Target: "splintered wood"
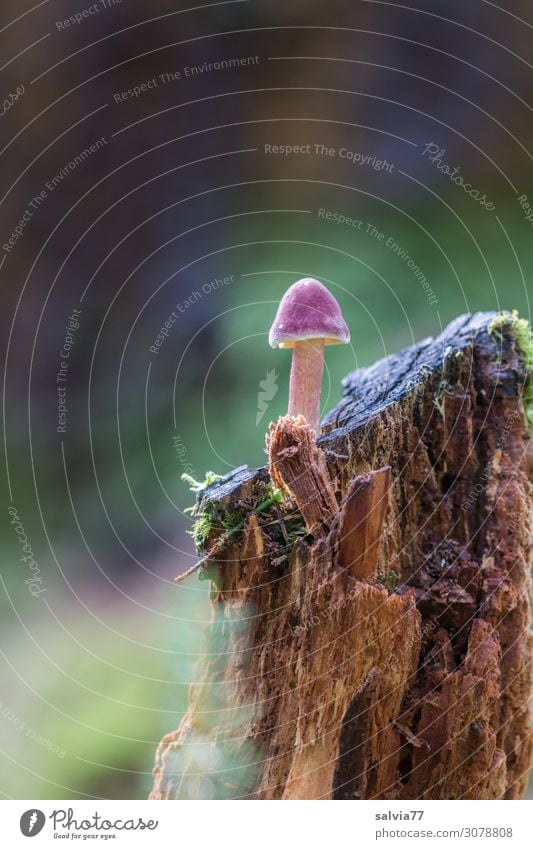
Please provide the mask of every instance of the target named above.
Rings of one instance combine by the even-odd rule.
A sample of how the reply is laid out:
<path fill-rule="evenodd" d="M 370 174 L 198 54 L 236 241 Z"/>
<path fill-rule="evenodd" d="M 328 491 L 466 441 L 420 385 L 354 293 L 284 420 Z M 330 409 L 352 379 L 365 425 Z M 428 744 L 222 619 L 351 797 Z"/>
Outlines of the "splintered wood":
<path fill-rule="evenodd" d="M 269 470 L 273 484 L 283 491 L 289 490 L 293 497 L 310 533 L 317 539 L 326 535 L 330 528 L 332 519 L 338 511 L 338 505 L 327 468 L 324 452 L 317 447 L 315 434 L 302 416 L 294 417 L 285 416 L 280 418 L 277 424 L 271 424 L 267 441 L 270 461 Z"/>
<path fill-rule="evenodd" d="M 344 398 L 327 419 L 317 446 L 304 420 L 283 418 L 269 432 L 271 479 L 302 514 L 310 535 L 293 537 L 290 549 L 275 516 L 268 523 L 250 511 L 242 533 L 210 561 L 214 577 L 213 622 L 187 713 L 178 730 L 167 735 L 158 747 L 152 798 L 365 799 L 519 799 L 525 791 L 532 741 L 528 703 L 531 691 L 530 583 L 532 490 L 528 474 L 531 442 L 521 398 L 529 377 L 511 325 L 499 324 L 497 338 L 489 332 L 493 313 L 458 318 L 438 339 L 426 341 L 344 379 Z M 211 488 L 208 497 L 226 511 L 260 499 L 266 471 L 241 471 Z"/>
<path fill-rule="evenodd" d="M 351 571 L 354 577 L 362 579 L 371 579 L 376 577 L 378 549 L 388 504 L 390 481 L 390 466 L 353 479 L 348 488 L 341 512 L 338 548 L 338 562 L 340 567 Z"/>

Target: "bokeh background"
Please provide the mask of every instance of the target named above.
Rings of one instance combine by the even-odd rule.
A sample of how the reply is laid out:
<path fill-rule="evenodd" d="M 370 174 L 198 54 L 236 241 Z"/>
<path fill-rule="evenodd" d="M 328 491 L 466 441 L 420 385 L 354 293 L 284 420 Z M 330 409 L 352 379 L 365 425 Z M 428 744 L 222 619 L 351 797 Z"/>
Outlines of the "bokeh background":
<path fill-rule="evenodd" d="M 415 0 L 409 5 L 381 0 L 243 0 L 198 4 L 160 0 L 72 0 L 3 0 L 1 11 L 0 257 L 4 432 L 1 591 L 0 792 L 7 798 L 144 798 L 149 791 L 155 745 L 180 722 L 208 614 L 206 586 L 194 579 L 177 588 L 173 579 L 196 561 L 186 509 L 194 498 L 180 478 L 263 464 L 267 423 L 285 411 L 290 354 L 268 348 L 267 334 L 280 297 L 293 280 L 311 274 L 326 283 L 341 304 L 352 333 L 352 345 L 328 349 L 323 396 L 324 412 L 338 402 L 343 374 L 431 334 L 463 311 L 517 309 L 528 318 L 533 236 L 526 203 L 533 203 L 532 7 L 526 2 Z M 267 412 L 257 406 L 266 381 Z M 472 189 L 469 195 L 456 180 L 460 174 Z"/>

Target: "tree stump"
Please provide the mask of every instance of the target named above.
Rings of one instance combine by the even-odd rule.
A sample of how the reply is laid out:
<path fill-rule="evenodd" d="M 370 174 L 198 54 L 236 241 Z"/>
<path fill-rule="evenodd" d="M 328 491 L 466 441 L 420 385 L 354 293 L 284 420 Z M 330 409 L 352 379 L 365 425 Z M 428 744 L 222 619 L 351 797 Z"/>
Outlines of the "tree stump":
<path fill-rule="evenodd" d="M 276 474 L 292 477 L 293 503 L 267 505 L 270 481 L 267 470 L 240 469 L 205 492 L 201 505 L 214 519 L 209 546 L 215 553 L 206 572 L 212 585 L 213 624 L 187 712 L 178 730 L 166 735 L 158 747 L 151 798 L 370 799 L 517 799 L 524 793 L 532 748 L 528 708 L 531 666 L 529 566 L 532 494 L 527 462 L 530 435 L 522 401 L 529 377 L 512 319 L 483 313 L 458 318 L 437 338 L 427 340 L 346 377 L 342 402 L 326 417 L 318 443 L 328 483 L 309 483 L 310 456 L 298 424 L 276 435 Z M 220 552 L 217 518 L 237 512 L 243 521 Z"/>

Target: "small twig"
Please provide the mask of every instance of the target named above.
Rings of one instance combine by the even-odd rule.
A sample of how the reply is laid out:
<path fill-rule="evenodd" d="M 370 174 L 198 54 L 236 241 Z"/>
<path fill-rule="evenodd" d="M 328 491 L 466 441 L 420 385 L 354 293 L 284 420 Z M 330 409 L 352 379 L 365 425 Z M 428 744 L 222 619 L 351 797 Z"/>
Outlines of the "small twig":
<path fill-rule="evenodd" d="M 200 569 L 212 556 L 212 552 L 210 552 L 199 560 L 191 567 L 184 573 L 176 577 L 174 580 L 176 583 L 180 583 Z"/>
<path fill-rule="evenodd" d="M 271 560 L 271 565 L 276 566 L 280 565 L 288 559 L 288 553 L 286 553 L 282 555 Z"/>
<path fill-rule="evenodd" d="M 344 460 L 346 461 L 350 459 L 348 454 L 341 454 L 334 451 L 330 449 L 325 449 L 325 453 L 327 457 L 333 457 L 336 459 Z"/>
<path fill-rule="evenodd" d="M 220 553 L 230 538 L 238 529 L 236 528 L 222 535 L 205 555 L 184 573 L 178 576 L 174 579 L 176 583 L 180 583 L 197 571 L 210 560 Z"/>

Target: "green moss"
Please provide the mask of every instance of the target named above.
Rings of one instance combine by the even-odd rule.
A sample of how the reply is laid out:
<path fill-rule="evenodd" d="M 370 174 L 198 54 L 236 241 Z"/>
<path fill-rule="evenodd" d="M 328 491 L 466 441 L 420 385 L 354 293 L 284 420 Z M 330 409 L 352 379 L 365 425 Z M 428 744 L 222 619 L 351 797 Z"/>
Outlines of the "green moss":
<path fill-rule="evenodd" d="M 528 377 L 524 388 L 523 399 L 527 419 L 531 428 L 533 429 L 533 334 L 530 324 L 526 319 L 520 318 L 517 311 L 513 309 L 512 313 L 503 313 L 495 317 L 491 322 L 488 328 L 488 334 L 502 338 L 503 328 L 510 327 L 515 337 L 517 346 L 523 358 Z"/>
<path fill-rule="evenodd" d="M 200 510 L 200 498 L 202 493 L 210 486 L 223 477 L 212 472 L 208 471 L 203 481 L 198 481 L 188 474 L 182 474 L 181 479 L 189 485 L 189 489 L 197 495 L 197 501 L 190 507 L 183 511 L 194 518 L 193 526 L 186 532 L 193 538 L 197 550 L 201 552 L 205 552 L 209 537 L 213 531 L 217 526 L 217 515 L 211 504 L 203 505 Z"/>
<path fill-rule="evenodd" d="M 433 400 L 433 404 L 436 408 L 445 423 L 445 396 L 454 397 L 453 387 L 446 380 L 442 380 L 438 388 L 436 396 Z"/>
<path fill-rule="evenodd" d="M 196 547 L 199 551 L 203 552 L 205 549 L 210 535 L 215 526 L 215 522 L 212 516 L 208 512 L 203 512 L 195 520 L 191 528 L 187 531 L 193 538 Z"/>
<path fill-rule="evenodd" d="M 284 522 L 289 541 L 288 545 L 291 549 L 298 538 L 308 536 L 309 534 L 304 520 L 301 514 L 295 514 L 291 517 L 288 517 Z"/>
<path fill-rule="evenodd" d="M 244 509 L 233 511 L 228 511 L 224 513 L 221 519 L 221 525 L 225 533 L 228 535 L 238 532 L 244 528 L 246 514 Z"/>
<path fill-rule="evenodd" d="M 233 537 L 244 529 L 247 516 L 253 513 L 266 519 L 265 526 L 271 533 L 274 526 L 283 523 L 284 535 L 287 551 L 293 546 L 297 538 L 306 533 L 304 520 L 299 513 L 286 517 L 282 516 L 279 507 L 283 502 L 282 492 L 269 485 L 262 488 L 261 499 L 255 504 L 251 504 L 232 510 L 226 510 L 220 502 L 212 501 L 202 496 L 211 484 L 223 478 L 209 471 L 204 481 L 200 483 L 187 474 L 181 477 L 197 495 L 196 503 L 184 511 L 194 518 L 193 526 L 187 532 L 193 537 L 197 550 L 201 553 L 206 553 L 210 538 L 215 535 L 221 549 L 231 541 Z"/>
<path fill-rule="evenodd" d="M 282 504 L 283 498 L 281 491 L 272 486 L 268 486 L 265 490 L 263 499 L 259 502 L 255 508 L 255 512 L 258 514 L 267 510 L 277 504 Z"/>
<path fill-rule="evenodd" d="M 217 481 L 222 480 L 222 476 L 208 470 L 203 481 L 198 481 L 190 475 L 185 473 L 181 474 L 181 479 L 189 485 L 190 490 L 198 494 L 204 491 L 214 483 Z"/>
<path fill-rule="evenodd" d="M 385 577 L 384 584 L 391 592 L 395 590 L 399 577 L 398 573 L 394 570 L 390 570 Z"/>

